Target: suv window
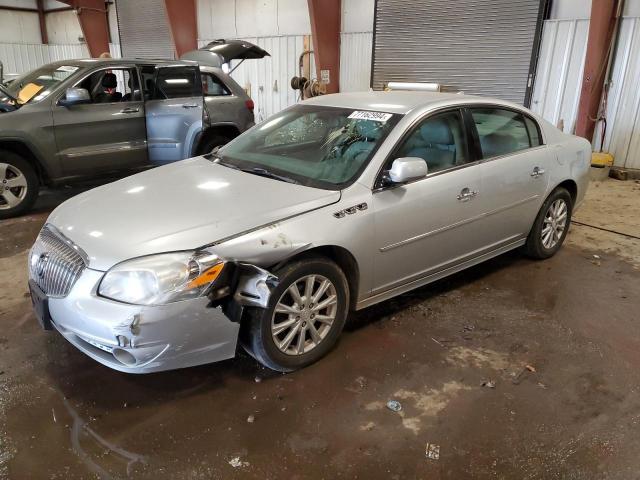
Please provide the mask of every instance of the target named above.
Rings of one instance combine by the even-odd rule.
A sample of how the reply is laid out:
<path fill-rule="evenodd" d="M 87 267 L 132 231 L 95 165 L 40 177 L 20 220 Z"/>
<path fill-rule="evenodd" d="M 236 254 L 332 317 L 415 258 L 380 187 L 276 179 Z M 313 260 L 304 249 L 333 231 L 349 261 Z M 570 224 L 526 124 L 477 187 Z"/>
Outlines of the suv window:
<path fill-rule="evenodd" d="M 467 150 L 461 114 L 457 110 L 429 117 L 420 123 L 403 142 L 392 159 L 403 157 L 419 157 L 426 161 L 430 173 L 443 170 L 466 163 L 468 159 Z"/>
<path fill-rule="evenodd" d="M 164 67 L 159 69 L 155 81 L 154 99 L 164 99 L 193 97 L 202 95 L 202 83 L 195 68 L 191 67 Z"/>
<path fill-rule="evenodd" d="M 230 91 L 224 83 L 215 75 L 211 73 L 207 73 L 201 72 L 202 81 L 202 85 L 204 96 L 225 96 L 232 95 Z"/>
<path fill-rule="evenodd" d="M 89 93 L 93 103 L 109 103 L 125 101 L 132 101 L 135 96 L 134 91 L 139 90 L 137 83 L 137 76 L 134 69 L 120 68 L 110 68 L 94 72 L 76 85 L 77 87 L 86 89 Z"/>
<path fill-rule="evenodd" d="M 527 127 L 525 123 L 525 118 L 521 113 L 509 110 L 490 107 L 492 108 L 474 108 L 470 110 L 473 121 L 476 127 L 482 151 L 483 159 L 504 155 L 525 149 L 530 148 L 532 144 Z M 539 135 L 538 140 L 539 145 Z"/>

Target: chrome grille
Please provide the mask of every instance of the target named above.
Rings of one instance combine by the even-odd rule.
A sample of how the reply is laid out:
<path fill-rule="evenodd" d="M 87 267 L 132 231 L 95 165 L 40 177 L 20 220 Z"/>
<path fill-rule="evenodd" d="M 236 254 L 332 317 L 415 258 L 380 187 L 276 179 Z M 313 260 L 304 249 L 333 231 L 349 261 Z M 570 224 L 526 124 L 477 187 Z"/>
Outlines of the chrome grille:
<path fill-rule="evenodd" d="M 29 266 L 30 276 L 49 297 L 66 297 L 88 263 L 86 255 L 81 249 L 50 225 L 45 225 L 41 231 L 29 255 Z"/>

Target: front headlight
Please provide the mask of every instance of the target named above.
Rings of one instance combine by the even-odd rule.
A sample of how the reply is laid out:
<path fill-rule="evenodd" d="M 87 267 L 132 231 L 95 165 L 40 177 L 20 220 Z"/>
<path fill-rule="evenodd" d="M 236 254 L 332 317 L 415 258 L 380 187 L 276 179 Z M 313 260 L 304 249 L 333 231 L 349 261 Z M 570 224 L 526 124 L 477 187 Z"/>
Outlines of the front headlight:
<path fill-rule="evenodd" d="M 181 252 L 153 255 L 125 261 L 111 268 L 104 276 L 100 283 L 98 290 L 98 295 L 125 303 L 144 305 L 160 305 L 197 297 L 203 294 L 218 277 L 224 268 L 225 263 L 218 256 L 206 251 L 197 252 Z"/>

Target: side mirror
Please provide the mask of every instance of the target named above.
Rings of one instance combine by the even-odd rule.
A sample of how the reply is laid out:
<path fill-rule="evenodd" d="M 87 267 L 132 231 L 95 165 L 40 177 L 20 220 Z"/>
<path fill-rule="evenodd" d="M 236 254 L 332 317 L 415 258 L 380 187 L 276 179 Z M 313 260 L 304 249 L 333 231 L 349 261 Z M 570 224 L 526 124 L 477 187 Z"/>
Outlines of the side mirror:
<path fill-rule="evenodd" d="M 424 177 L 427 175 L 428 171 L 427 163 L 424 159 L 417 157 L 403 157 L 393 161 L 391 168 L 387 173 L 387 180 L 394 184 L 405 183 L 409 181 Z"/>
<path fill-rule="evenodd" d="M 67 88 L 66 92 L 65 97 L 60 99 L 58 103 L 63 106 L 68 107 L 74 105 L 91 103 L 91 98 L 87 89 L 81 88 Z"/>

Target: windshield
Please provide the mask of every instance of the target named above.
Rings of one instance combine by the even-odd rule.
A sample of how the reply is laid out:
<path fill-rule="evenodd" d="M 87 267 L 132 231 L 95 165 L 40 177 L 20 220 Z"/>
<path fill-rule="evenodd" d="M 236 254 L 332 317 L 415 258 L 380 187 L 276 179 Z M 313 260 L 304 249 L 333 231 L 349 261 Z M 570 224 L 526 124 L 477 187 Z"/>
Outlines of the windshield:
<path fill-rule="evenodd" d="M 327 189 L 339 189 L 354 181 L 364 168 L 399 119 L 399 115 L 381 112 L 361 111 L 343 108 L 298 105 L 276 115 L 242 135 L 216 153 L 220 163 L 258 174 L 271 173 L 304 185 Z"/>
<path fill-rule="evenodd" d="M 48 65 L 38 69 L 28 72 L 20 76 L 3 88 L 13 97 L 17 99 L 17 104 L 20 105 L 33 101 L 38 101 L 48 96 L 57 86 L 61 82 L 77 71 L 79 67 L 71 66 L 58 66 Z"/>

